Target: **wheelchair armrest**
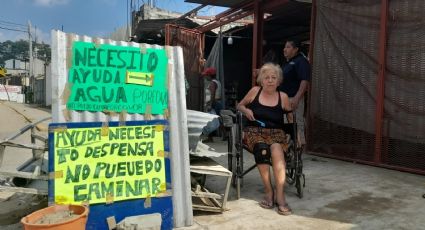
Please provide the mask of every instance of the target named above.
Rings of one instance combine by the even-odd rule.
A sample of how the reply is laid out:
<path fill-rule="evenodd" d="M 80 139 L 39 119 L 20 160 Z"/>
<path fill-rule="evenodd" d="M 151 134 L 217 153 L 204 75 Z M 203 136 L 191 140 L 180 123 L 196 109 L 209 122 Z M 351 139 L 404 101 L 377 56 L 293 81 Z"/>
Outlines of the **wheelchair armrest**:
<path fill-rule="evenodd" d="M 231 128 L 236 121 L 236 115 L 230 110 L 221 110 L 220 112 L 220 116 L 223 126 L 227 128 Z"/>
<path fill-rule="evenodd" d="M 286 123 L 284 124 L 283 125 L 283 129 L 285 133 L 290 135 L 292 140 L 294 137 L 295 139 L 295 123 Z"/>

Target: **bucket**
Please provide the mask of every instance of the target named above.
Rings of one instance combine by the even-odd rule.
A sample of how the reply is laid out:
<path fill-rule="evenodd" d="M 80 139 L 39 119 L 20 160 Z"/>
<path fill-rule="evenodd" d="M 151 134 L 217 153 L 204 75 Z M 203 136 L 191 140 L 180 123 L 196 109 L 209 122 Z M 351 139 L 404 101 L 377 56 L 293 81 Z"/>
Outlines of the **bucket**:
<path fill-rule="evenodd" d="M 84 230 L 86 225 L 88 213 L 89 211 L 87 207 L 82 205 L 55 205 L 36 211 L 26 216 L 21 219 L 21 223 L 23 224 L 25 230 L 47 230 L 51 229 L 60 230 Z"/>

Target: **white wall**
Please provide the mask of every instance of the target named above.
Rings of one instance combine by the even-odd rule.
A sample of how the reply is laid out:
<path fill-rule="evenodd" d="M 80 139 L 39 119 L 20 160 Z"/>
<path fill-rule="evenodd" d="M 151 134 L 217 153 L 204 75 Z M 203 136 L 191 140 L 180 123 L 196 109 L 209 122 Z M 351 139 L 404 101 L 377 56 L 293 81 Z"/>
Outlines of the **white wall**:
<path fill-rule="evenodd" d="M 49 64 L 46 68 L 46 88 L 45 86 L 46 92 L 46 101 L 45 99 L 46 106 L 51 106 L 52 104 L 52 85 L 51 83 L 52 79 L 51 68 L 51 64 Z"/>
<path fill-rule="evenodd" d="M 9 70 L 10 69 L 18 69 L 23 70 L 28 69 L 28 62 L 21 61 L 21 60 L 14 59 L 10 59 L 5 61 L 5 65 L 4 67 Z"/>

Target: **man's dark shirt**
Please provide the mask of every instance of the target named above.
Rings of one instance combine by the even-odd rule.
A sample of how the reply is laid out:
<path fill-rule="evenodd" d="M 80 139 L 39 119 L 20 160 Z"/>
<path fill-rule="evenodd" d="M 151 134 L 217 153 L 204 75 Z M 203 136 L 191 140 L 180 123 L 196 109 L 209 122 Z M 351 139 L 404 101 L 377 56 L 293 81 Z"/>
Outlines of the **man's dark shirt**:
<path fill-rule="evenodd" d="M 298 55 L 289 60 L 283 67 L 283 77 L 284 79 L 282 84 L 278 87 L 279 91 L 285 92 L 289 97 L 294 97 L 296 94 L 300 86 L 302 80 L 310 81 L 311 70 L 310 65 L 307 60 L 302 54 L 298 54 Z"/>

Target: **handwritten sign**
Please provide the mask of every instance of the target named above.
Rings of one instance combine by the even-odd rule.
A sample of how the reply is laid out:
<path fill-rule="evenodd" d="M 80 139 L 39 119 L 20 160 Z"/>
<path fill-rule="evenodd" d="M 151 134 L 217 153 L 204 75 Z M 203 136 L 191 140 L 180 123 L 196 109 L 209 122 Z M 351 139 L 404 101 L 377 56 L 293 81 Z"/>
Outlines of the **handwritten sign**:
<path fill-rule="evenodd" d="M 97 45 L 89 42 L 82 42 L 78 41 L 73 43 L 72 56 L 72 66 L 69 70 L 68 80 L 71 93 L 67 103 L 67 109 L 72 110 L 103 111 L 111 111 L 120 112 L 125 110 L 129 113 L 144 113 L 149 104 L 152 108 L 151 114 L 163 114 L 164 110 L 168 107 L 168 91 L 166 85 L 167 70 L 168 60 L 164 49 L 142 49 L 138 47 L 120 46 L 116 46 L 108 44 Z"/>
<path fill-rule="evenodd" d="M 166 190 L 166 186 L 164 155 L 164 125 L 138 125 L 134 126 L 103 127 L 85 128 L 69 128 L 63 129 L 57 128 L 53 130 L 53 136 L 54 172 L 54 199 L 57 204 L 105 203 L 140 198 L 155 197 Z"/>
<path fill-rule="evenodd" d="M 0 84 L 0 92 L 15 93 L 21 93 L 22 89 L 22 86 L 6 85 L 4 85 Z"/>

